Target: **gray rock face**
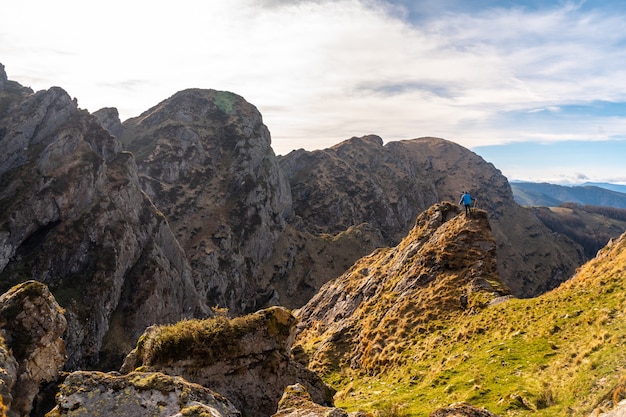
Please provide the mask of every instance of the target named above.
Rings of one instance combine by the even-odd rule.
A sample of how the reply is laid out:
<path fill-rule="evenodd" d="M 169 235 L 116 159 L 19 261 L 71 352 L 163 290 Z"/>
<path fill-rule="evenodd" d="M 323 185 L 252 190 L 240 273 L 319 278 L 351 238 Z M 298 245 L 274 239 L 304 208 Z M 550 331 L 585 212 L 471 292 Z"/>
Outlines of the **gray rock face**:
<path fill-rule="evenodd" d="M 123 127 L 121 122 L 119 118 L 119 111 L 115 108 L 104 108 L 92 113 L 100 122 L 104 128 L 116 137 L 120 137 L 123 131 Z"/>
<path fill-rule="evenodd" d="M 66 336 L 69 370 L 86 365 L 93 366 L 104 358 L 119 362 L 149 324 L 177 321 L 184 317 L 207 314 L 207 309 L 195 290 L 190 267 L 166 220 L 141 190 L 133 155 L 121 151 L 121 144 L 105 130 L 96 118 L 79 109 L 61 88 L 54 88 L 27 96 L 0 92 L 0 96 L 9 103 L 0 114 L 0 146 L 4 151 L 0 158 L 0 292 L 31 278 L 47 284 L 61 305 L 67 310 L 68 328 Z"/>
<path fill-rule="evenodd" d="M 8 79 L 7 74 L 6 74 L 4 65 L 0 63 L 0 90 L 3 90 L 5 87 L 8 81 Z"/>
<path fill-rule="evenodd" d="M 0 392 L 3 398 L 3 404 L 18 416 L 29 416 L 33 406 L 33 401 L 39 392 L 40 385 L 55 381 L 66 360 L 65 342 L 61 338 L 66 328 L 67 323 L 62 310 L 45 285 L 35 281 L 29 281 L 15 287 L 0 297 L 0 328 L 4 336 L 4 340 L 11 353 L 4 349 L 0 349 L 0 366 L 3 376 L 0 380 Z"/>
<path fill-rule="evenodd" d="M 180 92 L 136 118 L 124 122 L 125 129 L 122 139 L 125 147 L 135 153 L 143 188 L 169 220 L 191 263 L 197 288 L 214 303 L 227 307 L 234 313 L 250 312 L 267 303 L 273 293 L 262 267 L 272 254 L 274 244 L 285 228 L 285 221 L 291 213 L 291 196 L 288 182 L 279 167 L 270 145 L 270 135 L 257 109 L 235 94 L 210 90 L 193 89 Z"/>
<path fill-rule="evenodd" d="M 220 395 L 198 385 L 190 383 L 179 377 L 173 377 L 158 373 L 133 372 L 127 375 L 106 374 L 101 372 L 78 371 L 69 375 L 61 385 L 59 394 L 56 400 L 58 405 L 47 416 L 52 417 L 105 415 L 111 417 L 146 416 L 179 417 L 187 416 L 240 417 L 241 413 L 226 399 Z"/>

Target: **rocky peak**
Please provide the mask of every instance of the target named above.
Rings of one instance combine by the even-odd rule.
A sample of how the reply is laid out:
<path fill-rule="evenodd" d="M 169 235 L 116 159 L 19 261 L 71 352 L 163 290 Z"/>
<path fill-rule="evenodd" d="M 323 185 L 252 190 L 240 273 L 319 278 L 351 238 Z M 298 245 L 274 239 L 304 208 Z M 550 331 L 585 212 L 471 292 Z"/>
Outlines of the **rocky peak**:
<path fill-rule="evenodd" d="M 298 342 L 304 346 L 316 340 L 310 364 L 315 369 L 325 369 L 329 366 L 346 366 L 372 372 L 401 361 L 399 354 L 403 349 L 402 345 L 411 341 L 412 336 L 428 330 L 431 322 L 466 310 L 484 307 L 491 299 L 509 293 L 499 278 L 496 263 L 496 245 L 485 211 L 476 210 L 471 217 L 460 215 L 457 204 L 445 202 L 431 207 L 418 217 L 414 227 L 398 246 L 379 250 L 361 259 L 346 273 L 325 285 L 309 303 L 295 313 L 300 320 Z"/>
<path fill-rule="evenodd" d="M 291 213 L 291 196 L 288 182 L 279 167 L 270 145 L 270 135 L 257 109 L 242 98 L 232 93 L 212 90 L 189 89 L 178 93 L 138 117 L 124 122 L 123 142 L 136 156 L 143 188 L 168 218 L 192 265 L 197 285 L 212 302 L 229 308 L 235 313 L 253 311 L 268 301 L 274 291 L 267 288 L 270 277 L 265 276 L 261 265 L 270 257 L 274 244 L 285 227 L 285 221 Z"/>
<path fill-rule="evenodd" d="M 120 137 L 123 131 L 123 127 L 119 117 L 119 113 L 117 108 L 110 107 L 108 108 L 103 108 L 93 113 L 93 114 L 100 122 L 103 127 L 113 135 L 117 137 Z"/>
<path fill-rule="evenodd" d="M 3 90 L 5 87 L 8 81 L 8 79 L 7 74 L 6 74 L 4 65 L 0 63 L 0 90 Z"/>

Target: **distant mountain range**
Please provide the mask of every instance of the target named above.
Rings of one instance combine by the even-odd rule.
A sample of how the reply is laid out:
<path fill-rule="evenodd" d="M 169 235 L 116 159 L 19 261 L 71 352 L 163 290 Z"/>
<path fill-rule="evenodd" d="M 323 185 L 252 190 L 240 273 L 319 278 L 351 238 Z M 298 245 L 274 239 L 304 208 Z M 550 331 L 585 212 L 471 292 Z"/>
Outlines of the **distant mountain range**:
<path fill-rule="evenodd" d="M 525 206 L 541 206 L 554 207 L 566 202 L 575 203 L 585 205 L 602 206 L 620 208 L 626 208 L 626 186 L 606 183 L 586 183 L 579 186 L 566 186 L 547 183 L 519 182 L 512 182 L 511 186 L 514 196 L 515 201 L 519 204 Z"/>
<path fill-rule="evenodd" d="M 615 184 L 599 182 L 586 182 L 580 185 L 583 186 L 595 186 L 606 189 L 622 193 L 626 193 L 626 185 Z"/>

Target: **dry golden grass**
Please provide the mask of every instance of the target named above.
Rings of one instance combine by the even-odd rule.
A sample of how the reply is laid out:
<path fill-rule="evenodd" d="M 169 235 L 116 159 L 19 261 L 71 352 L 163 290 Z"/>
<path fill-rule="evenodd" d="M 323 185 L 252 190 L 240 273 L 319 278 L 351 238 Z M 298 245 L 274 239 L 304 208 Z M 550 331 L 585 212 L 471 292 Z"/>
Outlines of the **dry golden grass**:
<path fill-rule="evenodd" d="M 305 317 L 306 325 L 297 341 L 312 358 L 310 366 L 319 371 L 349 367 L 372 375 L 407 363 L 406 350 L 425 334 L 441 328 L 443 323 L 467 312 L 485 307 L 494 294 L 507 293 L 499 281 L 494 258 L 495 243 L 484 211 L 475 211 L 474 217 L 455 216 L 457 208 L 450 203 L 443 203 L 429 210 L 419 217 L 415 227 L 397 247 L 382 249 L 358 261 L 346 274 L 324 287 L 319 298 L 319 310 L 323 311 L 324 293 L 340 292 L 345 299 L 362 299 L 349 316 L 332 325 L 324 326 L 318 325 L 326 319 L 317 316 Z M 467 305 L 462 304 L 461 297 L 467 297 Z M 325 321 L 337 322 L 334 318 Z"/>
<path fill-rule="evenodd" d="M 362 300 L 349 318 L 326 322 L 323 315 L 315 316 L 317 326 L 309 326 L 298 339 L 313 360 L 312 364 L 339 393 L 335 400 L 338 406 L 352 410 L 365 410 L 383 415 L 394 412 L 392 405 L 403 404 L 402 413 L 413 416 L 425 416 L 438 407 L 464 401 L 487 408 L 501 416 L 535 415 L 539 417 L 588 415 L 603 397 L 617 403 L 626 395 L 626 326 L 626 236 L 600 252 L 597 258 L 580 268 L 576 276 L 552 291 L 534 299 L 509 299 L 499 304 L 488 305 L 498 284 L 497 276 L 487 276 L 488 267 L 478 268 L 480 253 L 451 238 L 460 235 L 476 242 L 477 220 L 458 218 L 447 222 L 445 236 L 431 231 L 425 222 L 416 226 L 410 240 L 361 260 L 350 272 L 331 284 L 335 295 L 348 288 L 346 300 L 361 296 Z M 461 294 L 469 294 L 467 310 L 462 309 L 458 301 Z M 370 274 L 358 274 L 366 268 Z"/>

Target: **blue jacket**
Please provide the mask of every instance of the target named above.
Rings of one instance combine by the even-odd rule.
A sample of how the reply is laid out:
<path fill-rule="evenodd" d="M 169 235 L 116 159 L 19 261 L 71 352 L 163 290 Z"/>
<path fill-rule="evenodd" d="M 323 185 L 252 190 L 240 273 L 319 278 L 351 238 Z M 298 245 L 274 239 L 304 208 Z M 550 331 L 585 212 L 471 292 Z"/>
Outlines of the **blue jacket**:
<path fill-rule="evenodd" d="M 461 203 L 465 205 L 471 205 L 472 200 L 474 200 L 469 193 L 466 193 L 462 195 L 460 203 Z"/>

